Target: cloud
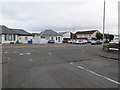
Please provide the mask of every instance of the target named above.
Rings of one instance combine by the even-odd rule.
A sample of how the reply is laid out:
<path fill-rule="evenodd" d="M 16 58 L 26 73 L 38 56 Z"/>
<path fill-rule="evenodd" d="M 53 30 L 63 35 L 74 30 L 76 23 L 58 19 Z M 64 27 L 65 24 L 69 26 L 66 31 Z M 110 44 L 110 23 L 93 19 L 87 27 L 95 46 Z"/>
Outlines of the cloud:
<path fill-rule="evenodd" d="M 0 13 L 0 16 L 2 16 L 2 22 L 0 20 L 0 24 L 4 24 L 8 26 L 8 27 L 17 28 L 23 28 L 31 32 L 39 32 L 43 30 L 48 28 L 53 29 L 57 31 L 73 30 L 73 28 L 78 29 L 98 29 L 101 31 L 102 31 L 102 27 L 103 9 L 103 0 L 81 0 L 74 2 L 63 2 L 58 0 L 56 0 L 60 2 L 55 2 L 56 1 L 54 0 L 54 2 L 4 2 L 2 4 L 2 15 Z M 117 27 L 118 23 L 117 21 L 118 17 L 117 6 L 116 7 L 117 3 L 120 0 L 107 0 L 106 9 L 106 31 L 108 31 L 111 33 L 117 33 L 118 31 Z"/>

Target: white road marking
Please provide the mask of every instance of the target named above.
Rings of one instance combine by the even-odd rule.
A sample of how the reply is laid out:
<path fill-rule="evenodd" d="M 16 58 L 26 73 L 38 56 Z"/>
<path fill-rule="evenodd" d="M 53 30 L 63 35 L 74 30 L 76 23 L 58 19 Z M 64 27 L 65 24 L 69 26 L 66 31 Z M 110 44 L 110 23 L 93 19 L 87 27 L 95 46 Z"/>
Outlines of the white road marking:
<path fill-rule="evenodd" d="M 3 53 L 7 53 L 9 52 L 5 52 Z"/>
<path fill-rule="evenodd" d="M 23 53 L 20 53 L 20 55 L 23 55 Z"/>
<path fill-rule="evenodd" d="M 111 50 L 118 50 L 120 49 L 114 48 L 108 48 Z"/>
<path fill-rule="evenodd" d="M 31 61 L 30 62 L 34 60 L 30 59 L 27 61 Z"/>
<path fill-rule="evenodd" d="M 71 61 L 70 64 L 73 64 Z"/>
<path fill-rule="evenodd" d="M 27 53 L 25 54 L 30 55 L 32 53 Z"/>
<path fill-rule="evenodd" d="M 96 75 L 97 76 L 101 77 L 110 81 L 117 84 L 120 84 L 120 83 L 107 77 L 101 75 L 97 73 L 92 71 L 80 66 L 76 66 L 79 68 L 91 73 Z"/>
<path fill-rule="evenodd" d="M 7 59 L 10 60 L 10 58 Z"/>
<path fill-rule="evenodd" d="M 52 53 L 47 53 L 50 55 L 52 55 Z"/>
<path fill-rule="evenodd" d="M 15 50 L 14 53 L 17 53 Z"/>

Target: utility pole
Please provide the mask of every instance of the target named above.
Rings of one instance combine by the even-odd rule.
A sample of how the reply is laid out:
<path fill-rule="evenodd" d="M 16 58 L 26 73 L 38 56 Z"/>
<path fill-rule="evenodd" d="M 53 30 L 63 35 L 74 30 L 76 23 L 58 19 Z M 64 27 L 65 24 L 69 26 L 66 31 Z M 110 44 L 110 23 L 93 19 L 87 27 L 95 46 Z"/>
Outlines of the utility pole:
<path fill-rule="evenodd" d="M 104 4 L 103 17 L 103 41 L 102 45 L 104 46 L 104 38 L 105 26 L 105 10 L 106 6 L 105 8 L 106 1 L 104 0 Z"/>

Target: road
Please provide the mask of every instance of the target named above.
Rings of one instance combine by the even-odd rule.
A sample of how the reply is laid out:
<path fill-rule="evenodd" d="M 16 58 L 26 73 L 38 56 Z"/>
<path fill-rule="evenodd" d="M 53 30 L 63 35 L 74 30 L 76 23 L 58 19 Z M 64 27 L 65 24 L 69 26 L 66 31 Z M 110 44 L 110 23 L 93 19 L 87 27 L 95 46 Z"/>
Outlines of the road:
<path fill-rule="evenodd" d="M 2 57 L 3 63 L 2 61 L 3 83 L 3 87 L 6 88 L 118 88 L 119 83 L 118 80 L 118 60 L 111 58 L 106 58 L 101 55 L 108 56 L 117 57 L 117 54 L 113 54 L 102 51 L 102 46 L 100 45 L 95 46 L 89 45 L 83 45 L 63 44 L 55 44 L 31 45 L 21 44 L 19 45 L 3 45 L 2 48 Z"/>

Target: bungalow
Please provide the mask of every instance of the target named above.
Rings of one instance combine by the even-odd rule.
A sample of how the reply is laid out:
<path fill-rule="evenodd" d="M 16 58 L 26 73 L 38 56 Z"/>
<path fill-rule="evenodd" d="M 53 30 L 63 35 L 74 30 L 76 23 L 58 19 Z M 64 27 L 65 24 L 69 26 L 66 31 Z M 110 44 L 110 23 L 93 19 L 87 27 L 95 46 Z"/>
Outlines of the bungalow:
<path fill-rule="evenodd" d="M 80 31 L 75 33 L 76 35 L 76 39 L 87 39 L 85 40 L 89 39 L 96 38 L 96 33 L 101 33 L 97 30 L 92 30 L 88 31 Z"/>
<path fill-rule="evenodd" d="M 21 43 L 28 43 L 28 41 L 32 41 L 32 37 L 33 39 L 32 34 L 29 33 L 22 29 L 9 29 L 15 32 L 16 34 L 17 32 L 18 38 L 18 42 Z"/>
<path fill-rule="evenodd" d="M 48 29 L 46 30 L 45 30 L 40 33 L 33 33 L 33 43 L 46 43 L 50 40 L 54 40 L 56 44 L 57 43 L 62 43 L 62 35 L 61 35 L 54 31 L 49 29 Z"/>
<path fill-rule="evenodd" d="M 0 25 L 0 43 L 7 43 L 14 42 L 14 43 L 18 40 L 18 36 L 17 33 L 14 32 L 5 26 L 4 25 Z"/>
<path fill-rule="evenodd" d="M 118 43 L 119 42 L 120 44 L 120 35 L 114 35 L 113 42 Z"/>
<path fill-rule="evenodd" d="M 21 43 L 28 43 L 28 41 L 32 39 L 32 34 L 29 33 L 22 29 L 12 29 L 5 27 L 7 26 L 1 25 L 0 26 L 0 43 L 12 43 L 10 42 L 14 43 L 18 42 L 17 41 Z"/>
<path fill-rule="evenodd" d="M 63 38 L 63 41 L 67 41 L 71 39 L 71 32 L 69 31 L 67 32 L 59 32 L 60 36 L 61 34 Z"/>

